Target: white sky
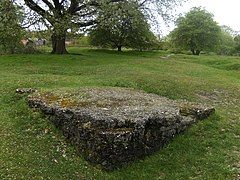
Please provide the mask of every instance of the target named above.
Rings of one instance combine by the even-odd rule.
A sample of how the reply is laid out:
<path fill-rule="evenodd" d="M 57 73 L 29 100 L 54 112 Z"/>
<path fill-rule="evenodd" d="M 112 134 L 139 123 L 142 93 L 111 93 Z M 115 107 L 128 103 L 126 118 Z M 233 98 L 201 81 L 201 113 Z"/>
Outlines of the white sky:
<path fill-rule="evenodd" d="M 209 12 L 213 14 L 215 19 L 219 24 L 220 25 L 226 25 L 232 28 L 232 29 L 236 31 L 240 31 L 240 0 L 187 0 L 189 1 L 185 3 L 181 6 L 183 7 L 178 7 L 177 14 L 182 14 L 186 13 L 193 7 L 199 7 L 199 6 L 203 7 Z M 166 35 L 169 31 L 173 29 L 174 25 L 170 25 L 170 28 L 166 27 L 163 29 L 165 29 L 163 33 Z"/>

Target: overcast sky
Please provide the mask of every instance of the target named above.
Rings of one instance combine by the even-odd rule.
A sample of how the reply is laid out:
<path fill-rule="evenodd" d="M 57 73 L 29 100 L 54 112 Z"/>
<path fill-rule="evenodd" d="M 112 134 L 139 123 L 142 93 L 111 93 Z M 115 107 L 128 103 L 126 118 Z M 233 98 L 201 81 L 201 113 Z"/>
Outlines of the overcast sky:
<path fill-rule="evenodd" d="M 189 11 L 192 7 L 198 7 L 200 6 L 205 8 L 205 9 L 213 14 L 215 19 L 219 24 L 220 25 L 225 25 L 230 26 L 233 30 L 238 31 L 240 31 L 240 0 L 188 0 L 188 2 L 183 4 L 182 7 L 179 7 L 177 13 L 185 13 Z M 166 27 L 164 31 L 164 34 L 166 34 L 171 30 L 173 29 L 173 25 L 168 28 Z"/>

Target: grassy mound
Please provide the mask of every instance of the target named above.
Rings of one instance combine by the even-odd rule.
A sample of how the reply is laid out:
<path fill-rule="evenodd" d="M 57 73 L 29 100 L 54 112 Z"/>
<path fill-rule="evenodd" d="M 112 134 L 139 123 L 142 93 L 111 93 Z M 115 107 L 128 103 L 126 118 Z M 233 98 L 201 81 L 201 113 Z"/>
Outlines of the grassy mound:
<path fill-rule="evenodd" d="M 101 51 L 73 48 L 69 51 L 79 55 L 67 55 L 61 56 L 44 54 L 38 55 L 22 55 L 0 56 L 0 103 L 0 179 L 58 179 L 178 179 L 187 179 L 191 178 L 202 179 L 236 179 L 240 173 L 239 167 L 240 151 L 240 143 L 239 139 L 240 133 L 240 71 L 236 68 L 227 68 L 240 62 L 239 57 L 202 56 L 198 57 L 182 55 L 174 55 L 167 59 L 161 59 L 166 56 L 166 52 L 127 52 L 119 53 L 112 51 Z M 192 127 L 183 135 L 179 136 L 165 148 L 144 160 L 140 160 L 125 168 L 109 173 L 103 172 L 91 166 L 82 158 L 77 155 L 73 147 L 66 143 L 62 133 L 55 128 L 41 113 L 30 110 L 21 95 L 16 95 L 14 90 L 20 87 L 30 87 L 49 91 L 56 89 L 74 90 L 84 86 L 95 87 L 111 86 L 116 87 L 128 87 L 153 93 L 173 99 L 184 99 L 195 102 L 203 102 L 215 107 L 217 114 L 207 121 L 203 121 Z"/>

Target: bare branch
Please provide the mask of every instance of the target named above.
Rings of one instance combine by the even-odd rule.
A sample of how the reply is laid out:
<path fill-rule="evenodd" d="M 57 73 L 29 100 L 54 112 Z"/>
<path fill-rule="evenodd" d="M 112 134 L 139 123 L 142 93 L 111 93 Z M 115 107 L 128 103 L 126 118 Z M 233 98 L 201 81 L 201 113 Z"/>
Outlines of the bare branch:
<path fill-rule="evenodd" d="M 54 6 L 47 0 L 42 0 L 49 8 L 50 10 L 54 10 Z"/>
<path fill-rule="evenodd" d="M 50 22 L 52 22 L 52 19 L 50 18 L 51 16 L 51 14 L 42 8 L 36 3 L 32 0 L 24 0 L 24 1 L 29 8 L 36 12 L 40 15 L 45 18 Z"/>

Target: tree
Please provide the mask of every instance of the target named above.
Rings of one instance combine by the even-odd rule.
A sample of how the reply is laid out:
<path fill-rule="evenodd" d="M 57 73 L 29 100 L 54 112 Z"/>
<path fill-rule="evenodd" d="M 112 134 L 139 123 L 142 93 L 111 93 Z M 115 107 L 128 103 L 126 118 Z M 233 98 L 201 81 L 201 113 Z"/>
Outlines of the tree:
<path fill-rule="evenodd" d="M 23 35 L 23 31 L 21 27 L 21 23 L 23 16 L 22 12 L 19 6 L 14 5 L 11 0 L 3 0 L 1 1 L 0 2 L 0 44 L 5 52 L 14 53 L 15 53 L 20 44 L 22 35 Z"/>
<path fill-rule="evenodd" d="M 90 40 L 91 44 L 96 46 L 116 48 L 120 51 L 122 50 L 122 47 L 128 47 L 142 50 L 143 49 L 147 49 L 151 47 L 151 45 L 156 38 L 150 30 L 149 26 L 145 17 L 139 9 L 138 4 L 131 2 L 121 2 L 119 3 L 106 6 L 108 7 L 103 7 L 104 10 L 99 13 L 98 21 L 100 22 L 97 25 L 90 33 Z"/>
<path fill-rule="evenodd" d="M 233 36 L 234 32 L 231 28 L 226 26 L 222 26 L 221 29 L 220 38 L 220 42 L 217 48 L 217 53 L 221 55 L 232 55 L 234 53 L 235 47 L 235 42 Z"/>
<path fill-rule="evenodd" d="M 177 27 L 171 34 L 172 41 L 176 46 L 186 50 L 191 50 L 192 54 L 197 55 L 199 55 L 203 50 L 207 51 L 214 50 L 214 48 L 218 45 L 220 37 L 220 34 L 221 30 L 217 23 L 213 19 L 213 15 L 206 11 L 206 10 L 199 8 L 194 8 L 184 16 L 179 18 L 176 23 Z"/>
<path fill-rule="evenodd" d="M 98 16 L 98 11 L 103 4 L 108 4 L 122 2 L 127 2 L 131 0 L 24 0 L 26 6 L 41 16 L 48 28 L 52 30 L 52 53 L 61 54 L 67 53 L 65 45 L 66 34 L 69 29 L 78 27 L 81 28 L 91 26 L 97 23 L 96 19 Z M 146 14 L 149 14 L 151 7 L 154 7 L 157 12 L 165 18 L 167 14 L 166 11 L 182 0 L 163 0 L 165 1 L 157 0 L 137 0 L 138 5 Z M 132 1 L 136 1 L 136 0 L 132 0 Z"/>
<path fill-rule="evenodd" d="M 234 37 L 235 45 L 235 50 L 237 54 L 240 54 L 240 35 L 238 35 Z"/>

